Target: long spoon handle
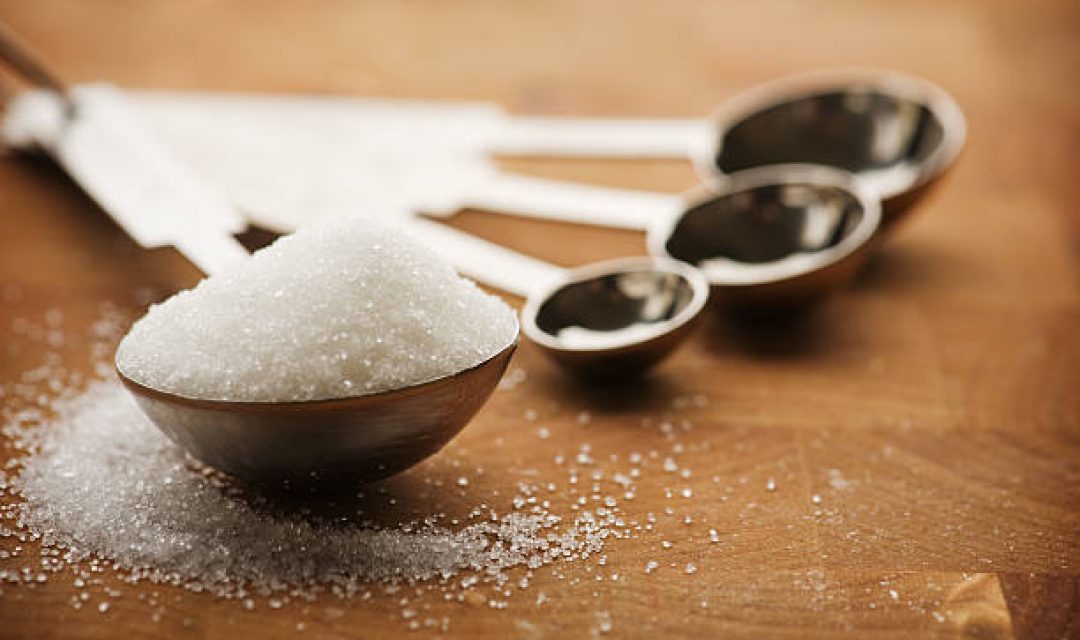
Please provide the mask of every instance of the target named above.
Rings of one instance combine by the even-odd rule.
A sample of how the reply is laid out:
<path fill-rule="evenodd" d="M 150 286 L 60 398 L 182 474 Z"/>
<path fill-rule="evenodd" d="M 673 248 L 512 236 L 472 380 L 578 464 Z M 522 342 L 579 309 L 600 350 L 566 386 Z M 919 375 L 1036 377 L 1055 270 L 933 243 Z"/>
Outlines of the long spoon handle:
<path fill-rule="evenodd" d="M 22 94 L 8 105 L 3 131 L 5 139 L 18 145 L 35 145 L 46 151 L 77 184 L 140 245 L 149 248 L 172 244 L 207 275 L 228 269 L 246 259 L 246 250 L 230 235 L 246 227 L 244 219 L 228 200 L 207 186 L 160 141 L 148 127 L 142 125 L 136 111 L 119 90 L 106 86 L 76 88 L 74 92 L 78 107 L 71 118 L 61 116 L 62 104 L 58 96 L 45 92 Z"/>
<path fill-rule="evenodd" d="M 66 92 L 65 83 L 31 52 L 30 48 L 7 26 L 0 22 L 0 59 L 4 60 L 13 69 L 21 74 L 29 81 L 37 87 L 48 89 L 61 94 Z"/>
<path fill-rule="evenodd" d="M 54 92 L 63 100 L 65 109 L 70 110 L 74 107 L 68 95 L 66 83 L 32 52 L 29 46 L 22 41 L 10 28 L 0 22 L 0 58 L 35 86 Z"/>
<path fill-rule="evenodd" d="M 489 178 L 472 187 L 461 199 L 461 205 L 515 215 L 576 223 L 635 230 L 647 229 L 651 221 L 658 218 L 665 219 L 681 211 L 682 202 L 679 196 L 645 191 L 603 187 L 496 172 Z"/>
<path fill-rule="evenodd" d="M 460 272 L 483 283 L 524 298 L 540 290 L 561 276 L 564 269 L 521 254 L 439 223 L 417 217 L 403 219 L 401 226 L 409 234 L 430 246 L 452 264 Z"/>
<path fill-rule="evenodd" d="M 561 117 L 507 116 L 498 129 L 491 150 L 497 154 L 520 156 L 601 157 L 606 158 L 697 158 L 706 152 L 715 129 L 710 121 L 703 119 L 677 118 L 583 118 Z"/>

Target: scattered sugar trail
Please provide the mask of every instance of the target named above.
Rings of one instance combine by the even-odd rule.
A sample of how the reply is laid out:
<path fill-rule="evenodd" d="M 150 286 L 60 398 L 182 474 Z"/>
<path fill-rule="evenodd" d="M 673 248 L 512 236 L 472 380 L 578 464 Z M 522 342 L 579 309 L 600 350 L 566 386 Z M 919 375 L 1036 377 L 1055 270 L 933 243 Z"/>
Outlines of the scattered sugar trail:
<path fill-rule="evenodd" d="M 557 515 L 512 512 L 494 521 L 474 523 L 454 532 L 428 521 L 401 528 L 385 529 L 262 513 L 212 475 L 190 469 L 181 451 L 147 421 L 117 382 L 93 382 L 84 393 L 55 404 L 56 418 L 42 428 L 15 486 L 23 496 L 22 521 L 33 530 L 43 533 L 44 543 L 68 548 L 68 560 L 77 561 L 99 555 L 116 561 L 125 568 L 142 570 L 155 581 L 184 582 L 223 596 L 242 596 L 249 588 L 262 593 L 286 588 L 335 585 L 348 594 L 368 582 L 448 578 L 464 571 L 481 574 L 486 580 L 505 581 L 504 570 L 521 565 L 535 568 L 559 559 L 598 551 L 609 533 L 605 524 L 583 519 L 563 528 Z"/>
<path fill-rule="evenodd" d="M 399 231 L 375 226 L 361 219 L 348 219 L 306 228 L 263 249 L 237 269 L 205 279 L 199 285 L 151 308 L 121 343 L 116 356 L 117 365 L 128 377 L 152 387 L 194 398 L 247 401 L 305 401 L 376 393 L 430 381 L 478 365 L 508 346 L 517 334 L 516 315 L 505 303 L 458 276 L 448 264 Z"/>

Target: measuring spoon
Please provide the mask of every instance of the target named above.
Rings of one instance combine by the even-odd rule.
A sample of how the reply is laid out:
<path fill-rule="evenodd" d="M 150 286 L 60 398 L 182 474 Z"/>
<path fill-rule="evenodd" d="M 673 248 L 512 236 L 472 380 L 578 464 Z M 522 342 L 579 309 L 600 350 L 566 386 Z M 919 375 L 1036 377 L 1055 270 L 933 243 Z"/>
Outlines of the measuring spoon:
<path fill-rule="evenodd" d="M 844 170 L 818 165 L 773 165 L 732 173 L 717 191 L 700 187 L 683 195 L 685 206 L 678 215 L 656 219 L 647 232 L 647 244 L 651 255 L 679 260 L 697 266 L 709 280 L 716 302 L 737 311 L 751 313 L 787 311 L 821 299 L 851 279 L 872 249 L 881 220 L 879 200 L 873 188 Z"/>
<path fill-rule="evenodd" d="M 527 300 L 522 313 L 522 331 L 550 357 L 572 373 L 593 377 L 635 374 L 657 363 L 688 336 L 708 300 L 709 286 L 702 274 L 685 263 L 666 258 L 638 257 L 609 260 L 571 269 L 560 268 L 428 220 L 415 219 L 402 224 L 408 233 L 426 242 L 464 274 Z"/>

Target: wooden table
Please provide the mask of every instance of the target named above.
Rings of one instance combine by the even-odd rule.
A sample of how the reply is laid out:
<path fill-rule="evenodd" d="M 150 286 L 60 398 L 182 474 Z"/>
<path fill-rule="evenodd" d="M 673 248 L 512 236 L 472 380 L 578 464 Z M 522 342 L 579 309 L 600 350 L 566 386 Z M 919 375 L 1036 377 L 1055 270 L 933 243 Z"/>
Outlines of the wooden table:
<path fill-rule="evenodd" d="M 687 347 L 646 381 L 623 388 L 591 389 L 569 380 L 526 343 L 513 364 L 528 375 L 515 389 L 500 391 L 442 458 L 486 468 L 476 492 L 509 491 L 523 469 L 555 474 L 553 457 L 589 442 L 595 451 L 619 454 L 665 447 L 662 422 L 690 420 L 682 463 L 695 471 L 689 480 L 649 473 L 626 508 L 636 519 L 670 505 L 694 524 L 661 518 L 655 530 L 610 542 L 605 554 L 624 580 L 596 582 L 593 560 L 545 571 L 505 610 L 445 604 L 452 637 L 582 637 L 596 632 L 599 612 L 610 614 L 613 637 L 1080 638 L 1080 308 L 1077 271 L 1080 131 L 1080 5 L 1068 2 L 756 2 L 733 6 L 701 0 L 512 3 L 476 0 L 453 2 L 188 2 L 3 0 L 0 15 L 73 81 L 106 79 L 131 87 L 293 91 L 498 100 L 514 111 L 561 114 L 700 115 L 737 90 L 791 71 L 850 64 L 890 67 L 931 78 L 953 92 L 970 120 L 970 144 L 953 174 L 871 262 L 854 284 L 813 315 L 791 322 L 746 326 L 714 314 Z M 48 163 L 5 156 L 0 163 L 0 384 L 14 382 L 49 349 L 13 329 L 59 308 L 69 340 L 58 350 L 69 368 L 88 370 L 89 342 L 79 338 L 107 300 L 134 318 L 148 302 L 193 284 L 199 275 L 172 250 L 141 251 Z M 106 615 L 70 607 L 71 580 L 56 579 L 35 588 L 5 586 L 0 600 L 0 636 L 5 638 L 230 637 L 393 637 L 406 632 L 392 596 L 247 613 L 235 603 L 155 586 L 174 602 L 158 623 L 130 588 Z M 470 211 L 454 220 L 462 228 L 565 265 L 643 251 L 637 234 L 508 219 Z M 534 174 L 675 191 L 694 182 L 689 168 L 676 163 L 516 161 L 509 166 Z M 693 487 L 692 502 L 663 493 Z M 649 576 L 641 568 L 653 557 L 663 566 Z M 692 577 L 677 569 L 692 560 L 700 568 Z M 722 532 L 721 544 L 709 543 L 707 528 Z M 550 598 L 542 607 L 532 603 L 540 589 Z M 438 473 L 439 458 L 416 473 Z M 418 496 L 414 511 L 434 508 Z"/>

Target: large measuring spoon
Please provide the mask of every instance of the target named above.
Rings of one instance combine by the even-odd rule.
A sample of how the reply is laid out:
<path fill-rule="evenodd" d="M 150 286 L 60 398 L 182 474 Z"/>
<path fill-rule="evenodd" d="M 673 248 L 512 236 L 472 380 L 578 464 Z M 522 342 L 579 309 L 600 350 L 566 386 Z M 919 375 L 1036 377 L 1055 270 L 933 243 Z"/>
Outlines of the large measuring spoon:
<path fill-rule="evenodd" d="M 710 117 L 711 127 L 683 128 L 704 138 L 699 145 L 683 143 L 666 147 L 646 144 L 649 121 L 561 124 L 558 119 L 524 118 L 511 133 L 491 146 L 491 150 L 513 155 L 588 155 L 619 157 L 632 155 L 689 158 L 706 184 L 716 184 L 737 171 L 764 166 L 795 163 L 824 165 L 846 170 L 877 191 L 882 203 L 882 227 L 890 227 L 922 198 L 959 156 L 966 138 L 966 121 L 956 101 L 943 89 L 926 80 L 893 71 L 869 69 L 840 69 L 815 71 L 781 78 L 749 89 L 724 101 Z M 618 226 L 629 227 L 642 220 L 639 214 L 630 214 Z M 663 135 L 664 123 L 658 122 L 653 138 Z"/>
<path fill-rule="evenodd" d="M 500 173 L 488 156 L 490 151 L 537 155 L 689 157 L 707 184 L 716 184 L 740 169 L 792 162 L 837 166 L 854 174 L 882 194 L 884 227 L 895 221 L 932 187 L 960 153 L 965 137 L 965 119 L 953 99 L 940 88 L 924 80 L 889 71 L 835 70 L 796 75 L 755 87 L 724 102 L 712 117 L 712 135 L 707 126 L 691 126 L 692 121 L 513 118 L 491 129 L 489 109 L 472 106 L 339 98 L 142 94 L 136 98 L 174 151 L 262 226 L 281 231 L 321 218 L 355 213 L 354 202 L 385 202 L 385 209 L 449 215 L 464 207 L 572 222 L 642 230 L 654 223 L 657 206 L 666 200 L 675 214 L 680 207 L 670 195 L 606 188 Z M 9 118 L 42 107 L 27 95 L 9 108 Z M 271 180 L 267 176 L 304 175 L 304 180 Z M 91 94 L 101 88 L 77 86 L 76 91 Z M 666 135 L 678 144 L 659 145 Z M 482 132 L 499 129 L 495 137 Z"/>
<path fill-rule="evenodd" d="M 304 150 L 324 138 L 316 155 L 326 157 L 328 149 L 344 149 L 348 156 L 324 163 L 338 171 L 366 155 L 365 173 L 377 174 L 386 157 L 404 156 L 404 161 L 421 166 L 433 158 L 470 155 L 485 159 L 488 153 L 531 156 L 659 157 L 689 158 L 707 184 L 743 169 L 785 163 L 821 164 L 845 169 L 872 185 L 882 195 L 885 224 L 891 224 L 923 196 L 957 158 L 966 137 L 966 120 L 952 96 L 931 82 L 891 70 L 839 69 L 798 74 L 753 87 L 723 102 L 708 120 L 555 118 L 495 115 L 495 107 L 432 102 L 313 97 L 145 93 L 136 96 L 168 141 L 195 166 L 208 166 L 211 173 L 225 173 L 227 187 L 243 180 L 226 176 L 229 169 L 216 167 L 232 153 L 264 158 L 280 150 L 288 158 L 305 157 Z M 611 226 L 644 228 L 651 222 L 634 213 L 633 196 L 651 194 L 575 193 L 571 186 L 562 199 L 552 180 L 531 185 L 519 180 L 496 185 L 473 174 L 465 181 L 448 183 L 458 188 L 447 204 L 429 207 L 441 212 L 452 204 Z M 432 165 L 417 184 L 440 185 L 439 176 L 455 174 L 451 165 Z M 458 157 L 451 164 L 459 167 L 470 164 Z M 304 208 L 309 212 L 320 203 L 307 201 Z M 353 169 L 350 181 L 362 180 Z"/>
<path fill-rule="evenodd" d="M 290 481 L 305 484 L 330 481 L 373 481 L 393 475 L 436 453 L 462 429 L 489 398 L 503 374 L 518 343 L 516 337 L 493 357 L 471 368 L 425 383 L 371 395 L 302 402 L 235 402 L 192 399 L 142 385 L 118 372 L 120 379 L 155 426 L 200 461 L 242 479 L 258 482 Z"/>
<path fill-rule="evenodd" d="M 881 228 L 889 228 L 935 185 L 960 154 L 966 138 L 966 121 L 956 101 L 939 86 L 922 79 L 892 71 L 864 69 L 844 69 L 809 72 L 779 79 L 747 90 L 723 102 L 711 116 L 712 136 L 701 145 L 681 145 L 690 153 L 668 157 L 689 157 L 705 184 L 723 190 L 732 174 L 747 169 L 784 164 L 811 164 L 838 168 L 848 172 L 876 193 L 881 202 Z M 624 228 L 648 228 L 683 211 L 685 196 L 669 196 L 665 205 L 660 194 L 627 191 L 617 197 L 580 199 L 573 217 L 563 215 L 561 207 L 543 215 L 573 222 L 589 221 Z M 522 128 L 508 152 L 533 150 L 532 155 L 572 154 L 577 137 L 579 153 L 592 149 L 603 155 L 603 139 L 587 126 L 561 127 L 557 122 L 538 119 Z M 612 139 L 619 139 L 618 122 L 608 122 L 605 133 Z M 642 147 L 642 155 L 663 156 L 662 149 Z M 542 140 L 548 137 L 555 141 L 546 151 Z M 646 123 L 635 124 L 639 136 Z M 528 201 L 520 196 L 514 204 Z"/>
<path fill-rule="evenodd" d="M 943 89 L 925 80 L 892 71 L 852 69 L 819 71 L 783 78 L 752 88 L 725 101 L 713 115 L 717 133 L 707 153 L 695 159 L 695 165 L 703 178 L 725 176 L 744 169 L 782 163 L 805 163 L 832 166 L 846 170 L 874 189 L 882 200 L 882 226 L 892 225 L 918 201 L 955 161 L 963 147 L 966 135 L 966 121 L 956 101 Z"/>
<path fill-rule="evenodd" d="M 308 402 L 221 402 L 188 398 L 139 384 L 118 371 L 119 378 L 151 421 L 198 460 L 241 478 L 254 481 L 375 480 L 394 474 L 435 453 L 464 427 L 493 391 L 519 341 L 518 333 L 492 357 L 468 369 L 428 382 L 378 394 Z M 74 96 L 10 33 L 0 24 L 0 57 L 36 84 L 47 89 L 68 106 L 60 113 L 44 111 L 60 118 L 28 122 L 20 133 L 46 150 L 91 195 L 98 204 L 141 244 L 173 243 L 206 274 L 227 270 L 247 258 L 247 252 L 231 235 L 227 220 L 240 217 L 230 204 L 192 178 L 161 143 L 135 119 L 122 94 L 115 92 Z M 208 204 L 223 210 L 223 215 L 200 216 Z"/>

